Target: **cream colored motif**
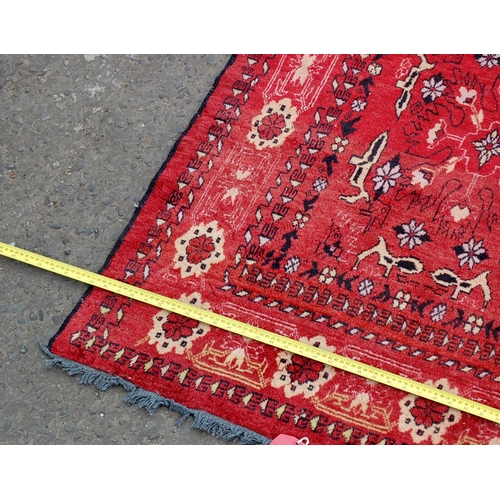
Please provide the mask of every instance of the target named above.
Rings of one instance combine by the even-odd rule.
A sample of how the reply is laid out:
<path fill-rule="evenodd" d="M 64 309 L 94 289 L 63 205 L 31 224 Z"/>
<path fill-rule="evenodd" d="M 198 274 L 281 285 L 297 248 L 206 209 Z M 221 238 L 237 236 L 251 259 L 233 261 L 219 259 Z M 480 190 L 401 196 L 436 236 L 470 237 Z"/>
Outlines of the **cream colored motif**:
<path fill-rule="evenodd" d="M 388 277 L 393 267 L 396 266 L 400 272 L 408 274 L 417 274 L 423 271 L 423 264 L 418 259 L 410 257 L 396 257 L 389 252 L 384 238 L 379 236 L 378 238 L 379 242 L 373 247 L 359 254 L 353 270 L 357 269 L 361 261 L 375 253 L 379 256 L 378 264 L 386 268 L 384 275 L 384 277 Z"/>
<path fill-rule="evenodd" d="M 307 54 L 302 57 L 301 62 L 301 66 L 296 70 L 291 82 L 295 83 L 298 79 L 303 86 L 309 75 L 309 67 L 313 65 L 316 59 L 316 56 L 312 56 Z"/>
<path fill-rule="evenodd" d="M 418 444 L 430 439 L 433 444 L 439 444 L 443 439 L 447 429 L 459 422 L 462 414 L 460 411 L 430 400 L 410 394 L 404 397 L 399 403 L 401 411 L 398 424 L 400 432 L 409 432 L 414 443 Z M 458 394 L 458 391 L 450 386 L 448 380 L 443 378 L 436 382 L 428 381 L 425 384 L 434 386 L 444 391 L 454 394 Z"/>
<path fill-rule="evenodd" d="M 422 71 L 433 69 L 432 68 L 436 65 L 428 63 L 424 55 L 419 55 L 421 61 L 419 65 L 411 68 L 407 77 L 405 80 L 400 80 L 396 83 L 396 87 L 402 89 L 402 93 L 396 104 L 396 113 L 398 118 L 407 107 L 411 98 L 411 93 L 415 86 Z"/>
<path fill-rule="evenodd" d="M 391 410 L 386 407 L 374 404 L 370 399 L 369 393 L 362 392 L 358 394 L 352 400 L 351 396 L 332 391 L 320 399 L 316 396 L 311 400 L 319 412 L 320 411 L 336 420 L 347 422 L 351 425 L 355 425 L 386 436 L 397 425 L 391 417 Z"/>
<path fill-rule="evenodd" d="M 485 309 L 491 299 L 491 290 L 488 283 L 488 276 L 491 271 L 486 271 L 469 280 L 462 280 L 459 276 L 449 269 L 439 269 L 430 273 L 434 281 L 439 284 L 446 287 L 454 286 L 455 288 L 451 298 L 457 300 L 460 292 L 470 294 L 474 288 L 479 287 L 482 289 L 484 298 L 483 307 L 482 309 Z"/>
<path fill-rule="evenodd" d="M 253 120 L 251 129 L 246 138 L 255 146 L 257 150 L 262 150 L 269 147 L 274 147 L 281 146 L 285 140 L 294 130 L 293 125 L 298 115 L 296 109 L 289 98 L 285 98 L 278 101 L 272 101 L 264 106 L 260 115 L 256 116 Z"/>
<path fill-rule="evenodd" d="M 148 333 L 146 338 L 151 345 L 155 345 L 159 354 L 165 354 L 169 352 L 174 351 L 179 354 L 183 354 L 185 350 L 192 347 L 193 341 L 205 335 L 212 328 L 208 325 L 191 319 L 165 310 L 162 310 L 153 316 L 153 327 Z M 197 291 L 188 295 L 182 294 L 179 299 L 182 302 L 194 305 L 202 309 L 209 310 L 210 304 L 202 301 L 201 296 Z"/>
<path fill-rule="evenodd" d="M 262 94 L 265 104 L 287 97 L 291 99 L 297 108 L 297 113 L 300 114 L 315 107 L 323 89 L 331 83 L 331 75 L 338 66 L 339 54 L 333 56 L 324 54 L 310 55 L 289 55 L 285 54 L 276 59 L 277 66 Z"/>
<path fill-rule="evenodd" d="M 255 355 L 250 350 L 236 346 L 217 348 L 212 345 L 204 345 L 201 351 L 195 353 L 188 351 L 187 355 L 193 365 L 201 370 L 205 370 L 209 373 L 214 373 L 219 375 L 224 378 L 229 378 L 236 381 L 258 390 L 262 390 L 268 383 L 268 378 L 265 374 L 268 366 L 267 362 L 264 357 Z"/>
<path fill-rule="evenodd" d="M 282 388 L 287 398 L 299 395 L 309 398 L 315 395 L 319 391 L 322 386 L 333 378 L 335 372 L 333 368 L 325 365 L 317 361 L 294 354 L 287 351 L 280 351 L 276 357 L 276 361 L 278 369 L 275 373 L 271 382 L 271 385 L 276 388 Z M 309 344 L 328 351 L 334 351 L 334 349 L 326 344 L 326 340 L 321 336 L 317 336 L 309 339 L 305 337 L 300 338 L 299 341 Z"/>
<path fill-rule="evenodd" d="M 351 186 L 358 189 L 359 193 L 356 195 L 341 195 L 339 198 L 351 204 L 355 203 L 362 199 L 364 199 L 369 202 L 370 198 L 364 184 L 370 170 L 375 163 L 377 163 L 388 142 L 388 133 L 384 132 L 374 139 L 362 157 L 353 155 L 349 161 L 350 164 L 356 166 L 349 180 Z"/>
<path fill-rule="evenodd" d="M 198 277 L 203 273 L 208 272 L 211 266 L 224 260 L 225 256 L 223 252 L 224 240 L 223 230 L 218 228 L 217 221 L 214 220 L 207 224 L 201 223 L 190 228 L 190 230 L 175 241 L 176 253 L 174 259 L 174 269 L 180 269 L 182 278 L 185 278 L 194 275 Z"/>
<path fill-rule="evenodd" d="M 456 222 L 459 222 L 460 220 L 465 219 L 470 215 L 470 211 L 468 207 L 467 206 L 463 207 L 458 206 L 460 205 L 455 205 L 451 210 L 451 214 Z"/>

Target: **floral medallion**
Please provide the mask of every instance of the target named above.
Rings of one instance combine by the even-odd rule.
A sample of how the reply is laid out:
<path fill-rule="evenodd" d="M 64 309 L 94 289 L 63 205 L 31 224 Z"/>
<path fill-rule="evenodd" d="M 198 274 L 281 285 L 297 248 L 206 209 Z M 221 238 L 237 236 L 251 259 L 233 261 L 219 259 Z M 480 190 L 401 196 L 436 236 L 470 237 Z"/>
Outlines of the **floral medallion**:
<path fill-rule="evenodd" d="M 297 395 L 301 395 L 307 398 L 314 396 L 325 383 L 332 379 L 335 372 L 333 368 L 317 361 L 284 351 L 281 351 L 277 356 L 276 360 L 278 368 L 273 377 L 272 384 L 273 387 L 283 389 L 287 397 L 292 397 Z M 310 339 L 304 337 L 299 339 L 301 342 L 313 345 L 322 349 L 332 351 L 332 348 L 326 344 L 326 340 L 321 336 L 317 336 Z"/>
<path fill-rule="evenodd" d="M 153 327 L 147 334 L 149 344 L 156 346 L 158 353 L 163 354 L 174 351 L 179 354 L 183 354 L 185 350 L 192 347 L 193 341 L 203 336 L 210 330 L 210 326 L 192 319 L 164 310 L 160 310 L 153 318 Z M 206 310 L 210 310 L 210 304 L 201 301 L 201 296 L 197 291 L 189 295 L 184 294 L 178 299 L 183 302 L 191 304 Z"/>
<path fill-rule="evenodd" d="M 264 106 L 262 113 L 253 119 L 251 129 L 247 136 L 248 140 L 255 145 L 256 149 L 261 150 L 265 148 L 278 146 L 282 145 L 287 136 L 291 134 L 294 129 L 293 124 L 297 117 L 297 111 L 288 97 L 277 102 L 272 101 Z"/>
<path fill-rule="evenodd" d="M 193 275 L 198 277 L 209 270 L 212 265 L 222 261 L 225 257 L 223 252 L 224 240 L 223 230 L 218 228 L 217 221 L 213 221 L 207 224 L 202 223 L 191 227 L 189 231 L 175 241 L 175 246 L 176 250 L 174 268 L 180 268 L 182 279 Z"/>
<path fill-rule="evenodd" d="M 408 395 L 399 402 L 401 410 L 399 421 L 399 430 L 402 432 L 410 432 L 412 439 L 417 444 L 430 439 L 433 444 L 439 444 L 443 439 L 447 429 L 460 421 L 461 417 L 461 412 L 439 403 L 420 397 L 413 395 Z M 447 380 L 443 378 L 434 383 L 431 380 L 426 382 L 427 385 L 432 385 L 447 392 L 455 394 L 459 392 L 450 386 Z"/>

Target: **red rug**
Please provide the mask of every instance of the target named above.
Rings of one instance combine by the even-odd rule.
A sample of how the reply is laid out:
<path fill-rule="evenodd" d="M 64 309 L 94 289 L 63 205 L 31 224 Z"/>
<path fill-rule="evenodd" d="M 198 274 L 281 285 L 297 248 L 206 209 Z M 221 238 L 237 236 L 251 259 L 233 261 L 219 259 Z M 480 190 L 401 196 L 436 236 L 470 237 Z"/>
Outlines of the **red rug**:
<path fill-rule="evenodd" d="M 240 55 L 233 57 L 190 126 L 156 176 L 135 215 L 102 270 L 103 274 L 326 349 L 495 407 L 500 408 L 500 307 L 498 214 L 500 170 L 499 114 L 500 56 L 480 55 L 347 55 L 285 56 Z M 128 401 L 153 410 L 162 404 L 194 417 L 194 426 L 243 443 L 266 443 L 280 433 L 309 438 L 311 444 L 484 444 L 500 442 L 499 428 L 496 424 L 173 314 L 92 288 L 49 344 L 51 361 L 103 388 L 118 383 L 130 390 Z"/>

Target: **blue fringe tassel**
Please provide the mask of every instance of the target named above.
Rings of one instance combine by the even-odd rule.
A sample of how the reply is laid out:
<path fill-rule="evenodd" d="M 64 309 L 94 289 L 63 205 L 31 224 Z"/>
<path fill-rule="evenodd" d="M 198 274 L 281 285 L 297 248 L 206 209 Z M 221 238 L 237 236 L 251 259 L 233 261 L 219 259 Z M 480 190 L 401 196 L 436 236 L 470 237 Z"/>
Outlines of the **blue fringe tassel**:
<path fill-rule="evenodd" d="M 158 407 L 163 406 L 178 413 L 182 416 L 176 423 L 177 427 L 181 425 L 190 417 L 194 419 L 191 428 L 207 432 L 217 438 L 238 442 L 245 445 L 268 445 L 271 440 L 261 435 L 200 410 L 192 410 L 171 400 L 140 388 L 118 376 L 110 375 L 100 371 L 55 355 L 37 339 L 41 349 L 48 357 L 46 364 L 50 369 L 58 365 L 70 376 L 81 375 L 77 383 L 94 386 L 103 392 L 112 386 L 121 386 L 129 392 L 124 399 L 127 404 L 136 405 L 146 410 L 149 414 L 153 414 Z"/>

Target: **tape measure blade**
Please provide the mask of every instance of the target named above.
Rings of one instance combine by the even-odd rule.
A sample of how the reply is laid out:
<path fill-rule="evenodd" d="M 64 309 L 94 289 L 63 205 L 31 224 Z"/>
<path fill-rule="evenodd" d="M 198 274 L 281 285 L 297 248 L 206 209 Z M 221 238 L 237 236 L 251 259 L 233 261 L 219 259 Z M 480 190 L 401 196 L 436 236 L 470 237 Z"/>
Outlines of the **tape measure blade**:
<path fill-rule="evenodd" d="M 500 424 L 500 410 L 389 372 L 369 365 L 301 342 L 218 314 L 179 301 L 124 282 L 10 245 L 0 242 L 0 255 L 97 287 L 133 299 L 218 327 L 225 330 L 298 355 L 319 361 L 325 364 L 412 394 Z"/>

